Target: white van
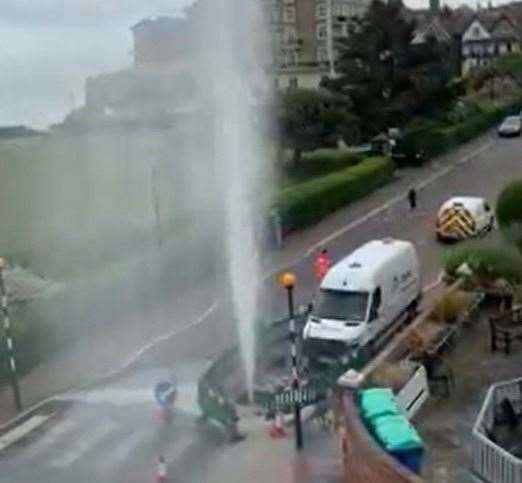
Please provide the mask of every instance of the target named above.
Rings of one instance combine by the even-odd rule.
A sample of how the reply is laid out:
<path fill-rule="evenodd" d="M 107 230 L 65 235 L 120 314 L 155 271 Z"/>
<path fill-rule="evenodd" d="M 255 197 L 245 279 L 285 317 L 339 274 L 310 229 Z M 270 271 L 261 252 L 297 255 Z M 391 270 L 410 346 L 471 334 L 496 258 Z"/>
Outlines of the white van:
<path fill-rule="evenodd" d="M 303 334 L 306 348 L 321 349 L 320 352 L 334 352 L 347 353 L 347 349 L 367 346 L 376 347 L 380 337 L 385 335 L 403 315 L 414 316 L 421 293 L 421 280 L 419 272 L 419 264 L 415 248 L 411 242 L 391 239 L 384 239 L 367 243 L 333 266 L 322 281 L 316 301 L 309 316 Z"/>
<path fill-rule="evenodd" d="M 482 197 L 461 196 L 451 198 L 442 205 L 437 214 L 436 226 L 437 238 L 442 241 L 449 240 L 461 240 L 482 235 L 493 229 L 495 220 L 493 212 L 489 204 Z"/>

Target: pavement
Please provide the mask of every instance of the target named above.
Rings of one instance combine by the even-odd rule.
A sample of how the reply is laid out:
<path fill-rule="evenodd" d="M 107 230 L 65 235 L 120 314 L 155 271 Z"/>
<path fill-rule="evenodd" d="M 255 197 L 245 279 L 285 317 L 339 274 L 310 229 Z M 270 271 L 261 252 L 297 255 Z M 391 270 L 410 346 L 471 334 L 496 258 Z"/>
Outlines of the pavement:
<path fill-rule="evenodd" d="M 520 377 L 522 373 L 522 352 L 516 343 L 510 356 L 504 355 L 503 351 L 491 352 L 490 345 L 488 315 L 496 310 L 496 307 L 485 307 L 474 324 L 466 328 L 460 337 L 456 349 L 445 357 L 445 361 L 453 370 L 455 377 L 455 388 L 449 398 L 431 398 L 423 408 L 414 422 L 427 447 L 424 469 L 426 480 L 440 483 L 473 483 L 477 481 L 469 470 L 471 451 L 472 429 L 489 388 L 494 383 Z"/>
<path fill-rule="evenodd" d="M 149 481 L 158 452 L 165 454 L 173 481 L 250 481 L 307 481 L 308 476 L 298 476 L 305 466 L 311 471 L 309 481 L 340 481 L 335 438 L 310 429 L 310 450 L 294 459 L 291 438 L 275 442 L 262 432 L 247 436 L 243 442 L 224 448 L 218 444 L 219 437 L 199 422 L 193 397 L 197 378 L 206 362 L 236 341 L 236 330 L 230 304 L 223 288 L 210 283 L 185 293 L 181 298 L 147 313 L 147 326 L 139 314 L 123 322 L 108 319 L 103 341 L 87 338 L 82 351 L 46 363 L 22 380 L 22 394 L 28 404 L 67 387 L 66 382 L 74 380 L 70 373 L 67 357 L 83 360 L 84 371 L 92 376 L 111 375 L 101 386 L 68 392 L 60 398 L 68 406 L 27 438 L 0 454 L 0 481 L 21 482 L 39 481 L 43 482 L 86 481 L 103 476 L 105 482 Z M 481 195 L 493 201 L 501 188 L 515 176 L 522 176 L 522 167 L 519 156 L 522 140 L 497 140 L 487 135 L 421 169 L 400 172 L 396 181 L 357 203 L 337 212 L 312 228 L 289 236 L 283 249 L 264 260 L 264 270 L 269 275 L 261 287 L 260 305 L 266 318 L 279 317 L 285 313 L 285 297 L 273 279 L 276 273 L 287 267 L 297 274 L 296 303 L 307 303 L 315 290 L 312 262 L 316 249 L 326 244 L 334 261 L 368 240 L 390 236 L 412 240 L 419 250 L 425 287 L 436 283 L 444 250 L 435 240 L 434 217 L 437 209 L 448 197 L 459 194 Z M 166 428 L 154 419 L 155 404 L 151 390 L 158 379 L 174 372 L 184 387 L 181 406 L 172 426 Z M 418 211 L 410 213 L 404 196 L 411 185 L 419 187 Z M 12 402 L 7 387 L 0 394 L 0 409 L 4 415 Z M 114 368 L 125 369 L 120 377 L 115 377 Z"/>

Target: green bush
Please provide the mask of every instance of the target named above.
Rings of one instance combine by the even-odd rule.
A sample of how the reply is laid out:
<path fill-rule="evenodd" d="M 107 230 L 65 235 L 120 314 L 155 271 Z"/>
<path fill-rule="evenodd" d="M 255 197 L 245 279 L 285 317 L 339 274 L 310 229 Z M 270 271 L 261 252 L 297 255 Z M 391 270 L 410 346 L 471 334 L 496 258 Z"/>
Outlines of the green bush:
<path fill-rule="evenodd" d="M 496 212 L 497 218 L 501 229 L 507 240 L 513 243 L 522 251 L 522 180 L 516 180 L 505 187 L 500 194 L 497 201 Z"/>
<path fill-rule="evenodd" d="M 502 278 L 511 283 L 518 284 L 522 282 L 522 257 L 519 253 L 504 246 L 492 246 L 469 243 L 461 246 L 449 252 L 446 257 L 445 264 L 445 270 L 447 274 L 455 277 L 457 269 L 465 262 L 477 277 L 486 279 L 490 281 Z"/>
<path fill-rule="evenodd" d="M 319 149 L 311 152 L 304 153 L 300 162 L 296 164 L 287 163 L 284 168 L 284 176 L 293 181 L 303 181 L 309 178 L 321 176 L 344 169 L 348 167 L 356 165 L 364 159 L 361 154 L 354 153 L 343 150 L 333 149 Z"/>
<path fill-rule="evenodd" d="M 426 154 L 426 158 L 431 158 L 443 154 L 452 149 L 462 144 L 471 140 L 486 131 L 492 126 L 496 124 L 516 106 L 520 103 L 518 101 L 508 105 L 493 107 L 482 110 L 469 116 L 461 122 L 448 126 L 429 126 L 411 129 L 406 131 L 403 142 L 411 146 L 417 150 L 422 149 Z"/>
<path fill-rule="evenodd" d="M 286 232 L 312 224 L 336 210 L 368 194 L 390 180 L 393 172 L 393 163 L 386 158 L 374 157 L 365 160 L 356 166 L 303 183 L 282 190 L 276 203 L 283 220 L 283 228 Z"/>

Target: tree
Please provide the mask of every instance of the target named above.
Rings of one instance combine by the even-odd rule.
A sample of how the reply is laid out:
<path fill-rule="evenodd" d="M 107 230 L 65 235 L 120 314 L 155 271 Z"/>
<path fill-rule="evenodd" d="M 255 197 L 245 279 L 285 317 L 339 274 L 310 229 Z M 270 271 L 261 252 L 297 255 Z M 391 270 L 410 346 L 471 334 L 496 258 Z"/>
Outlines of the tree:
<path fill-rule="evenodd" d="M 518 249 L 522 252 L 522 180 L 516 180 L 506 186 L 499 195 L 496 208 L 497 219 L 500 227 L 504 235 L 508 240 L 516 245 Z"/>
<path fill-rule="evenodd" d="M 280 141 L 282 145 L 293 150 L 293 163 L 299 163 L 303 151 L 315 149 L 321 146 L 334 145 L 339 137 L 348 138 L 358 135 L 353 133 L 357 125 L 357 119 L 349 112 L 350 104 L 346 97 L 327 92 L 303 89 L 292 89 L 280 94 L 277 113 Z"/>
<path fill-rule="evenodd" d="M 365 16 L 352 22 L 349 36 L 339 42 L 339 53 L 338 66 L 339 78 L 331 82 L 332 90 L 349 96 L 353 103 L 353 111 L 364 123 L 368 133 L 373 134 L 392 124 L 402 124 L 434 103 L 435 98 L 448 81 L 447 69 L 442 68 L 446 48 L 433 38 L 417 45 L 412 44 L 414 24 L 404 19 L 402 3 L 396 1 L 384 3 L 379 0 L 374 0 Z"/>

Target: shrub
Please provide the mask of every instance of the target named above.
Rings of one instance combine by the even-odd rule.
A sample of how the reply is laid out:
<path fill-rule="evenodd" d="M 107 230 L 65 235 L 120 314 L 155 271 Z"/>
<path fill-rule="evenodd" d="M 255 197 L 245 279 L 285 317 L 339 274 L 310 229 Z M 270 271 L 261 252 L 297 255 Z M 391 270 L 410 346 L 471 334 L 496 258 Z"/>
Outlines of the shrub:
<path fill-rule="evenodd" d="M 452 125 L 447 127 L 441 126 L 429 126 L 410 129 L 405 134 L 403 142 L 416 150 L 421 149 L 425 151 L 427 158 L 438 156 L 476 137 L 497 123 L 507 114 L 513 110 L 514 106 L 518 106 L 518 101 L 511 104 L 502 106 L 498 106 L 485 109 L 470 115 L 461 122 Z"/>
<path fill-rule="evenodd" d="M 359 154 L 337 149 L 319 149 L 308 153 L 304 153 L 300 162 L 296 164 L 286 164 L 284 168 L 284 175 L 293 180 L 304 180 L 308 178 L 320 176 L 341 170 L 357 164 L 363 160 L 363 156 Z"/>
<path fill-rule="evenodd" d="M 366 195 L 390 180 L 393 172 L 393 164 L 389 159 L 377 157 L 367 159 L 358 165 L 282 190 L 276 204 L 282 216 L 283 226 L 285 232 L 309 225 L 319 220 L 326 215 Z"/>
<path fill-rule="evenodd" d="M 497 218 L 501 229 L 506 238 L 513 243 L 522 251 L 522 180 L 518 180 L 511 183 L 504 188 L 500 194 L 497 201 L 496 212 Z"/>
<path fill-rule="evenodd" d="M 504 279 L 508 282 L 514 284 L 518 284 L 522 282 L 522 257 L 519 253 L 504 246 L 490 246 L 471 243 L 459 247 L 449 252 L 445 261 L 445 269 L 446 273 L 452 276 L 456 276 L 458 268 L 465 263 L 468 265 L 474 275 L 487 281 L 493 281 L 499 279 Z"/>
<path fill-rule="evenodd" d="M 470 306 L 474 298 L 474 297 L 471 293 L 455 290 L 445 294 L 437 299 L 434 303 L 429 315 L 429 319 L 441 323 L 456 323 Z"/>

